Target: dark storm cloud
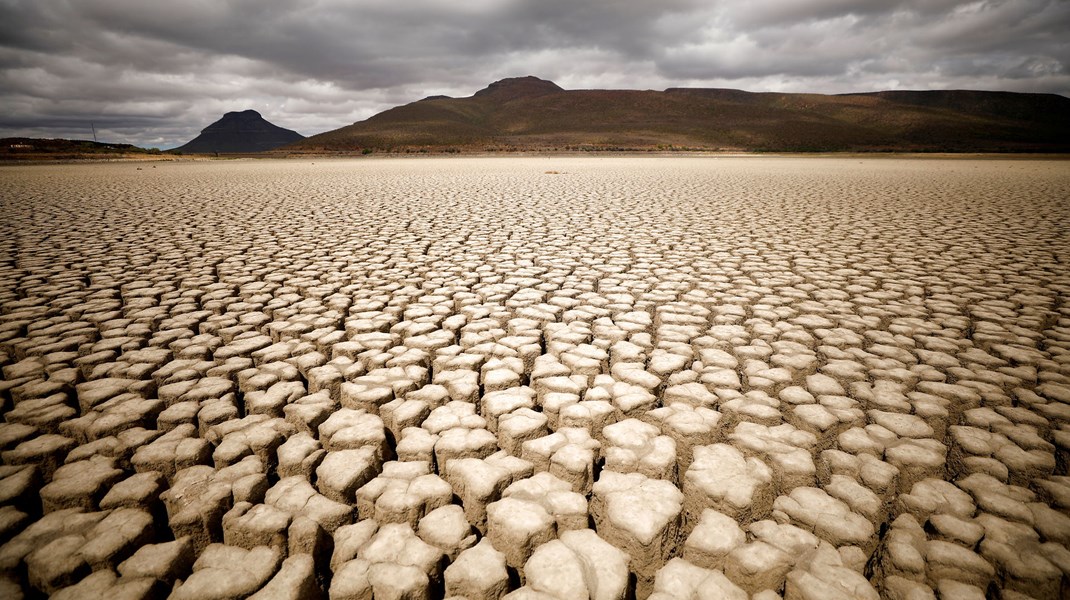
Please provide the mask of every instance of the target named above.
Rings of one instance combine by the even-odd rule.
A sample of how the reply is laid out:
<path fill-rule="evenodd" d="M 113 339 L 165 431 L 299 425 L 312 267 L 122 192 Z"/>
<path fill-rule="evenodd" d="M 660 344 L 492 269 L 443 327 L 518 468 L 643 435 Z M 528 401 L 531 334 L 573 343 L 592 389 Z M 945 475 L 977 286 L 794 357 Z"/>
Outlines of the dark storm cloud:
<path fill-rule="evenodd" d="M 552 79 L 567 88 L 610 87 L 662 89 L 671 86 L 707 86 L 830 93 L 867 90 L 965 88 L 1070 93 L 1070 44 L 1063 38 L 1070 29 L 1070 2 L 1063 0 L 960 1 L 956 0 L 734 0 L 715 3 L 697 0 L 471 0 L 452 4 L 435 0 L 0 0 L 0 135 L 88 137 L 91 122 L 105 139 L 166 147 L 184 142 L 227 110 L 255 108 L 277 124 L 310 134 L 342 126 L 394 105 L 432 94 L 468 95 L 497 78 L 530 74 Z"/>

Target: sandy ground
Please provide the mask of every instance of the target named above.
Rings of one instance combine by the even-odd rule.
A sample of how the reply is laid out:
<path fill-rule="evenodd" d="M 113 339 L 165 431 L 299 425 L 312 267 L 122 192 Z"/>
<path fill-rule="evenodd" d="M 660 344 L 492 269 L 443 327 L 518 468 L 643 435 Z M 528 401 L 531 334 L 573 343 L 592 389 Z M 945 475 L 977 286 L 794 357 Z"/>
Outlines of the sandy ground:
<path fill-rule="evenodd" d="M 1070 594 L 1070 169 L 1065 161 L 745 157 L 655 158 L 545 157 L 190 162 L 0 167 L 0 598 L 198 598 L 600 598 L 1059 598 Z"/>

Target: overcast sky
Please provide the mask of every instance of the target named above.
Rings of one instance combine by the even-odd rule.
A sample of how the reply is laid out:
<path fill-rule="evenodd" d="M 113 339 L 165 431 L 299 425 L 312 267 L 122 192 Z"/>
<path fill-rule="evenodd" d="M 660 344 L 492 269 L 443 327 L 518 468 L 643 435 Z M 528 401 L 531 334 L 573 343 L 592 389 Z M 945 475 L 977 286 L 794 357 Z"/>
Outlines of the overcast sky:
<path fill-rule="evenodd" d="M 554 81 L 566 89 L 593 88 L 645 89 L 691 86 L 828 93 L 898 89 L 977 89 L 1070 94 L 1070 0 L 1021 0 L 962 2 L 955 0 L 53 0 L 0 0 L 0 136 L 92 138 L 91 123 L 101 140 L 167 148 L 184 143 L 227 111 L 253 108 L 278 125 L 311 135 L 362 120 L 384 109 L 435 94 L 467 96 L 499 78 L 529 74 Z"/>

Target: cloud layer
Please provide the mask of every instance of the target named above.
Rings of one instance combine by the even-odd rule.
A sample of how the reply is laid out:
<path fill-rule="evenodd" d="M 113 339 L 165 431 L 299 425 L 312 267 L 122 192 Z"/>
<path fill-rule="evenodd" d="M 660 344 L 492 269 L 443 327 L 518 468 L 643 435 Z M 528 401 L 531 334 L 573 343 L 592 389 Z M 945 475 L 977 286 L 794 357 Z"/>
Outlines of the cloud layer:
<path fill-rule="evenodd" d="M 799 91 L 829 93 L 891 89 L 989 89 L 1070 94 L 1070 0 L 899 0 L 727 0 L 719 2 L 696 0 L 469 0 L 453 3 L 431 0 L 187 0 L 166 2 L 139 0 L 0 0 L 0 135 L 90 138 L 93 123 L 101 140 L 167 148 L 186 142 L 225 111 L 254 108 L 274 123 L 309 135 L 343 126 L 390 107 L 434 94 L 466 96 L 499 78 L 533 74 L 568 88 L 662 89 L 675 86 L 732 87 L 755 91 Z"/>

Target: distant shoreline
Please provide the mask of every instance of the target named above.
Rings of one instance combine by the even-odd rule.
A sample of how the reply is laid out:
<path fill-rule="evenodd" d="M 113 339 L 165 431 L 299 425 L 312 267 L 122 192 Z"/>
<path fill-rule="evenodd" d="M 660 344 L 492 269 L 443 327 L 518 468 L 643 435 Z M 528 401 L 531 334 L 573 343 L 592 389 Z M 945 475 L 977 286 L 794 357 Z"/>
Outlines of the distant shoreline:
<path fill-rule="evenodd" d="M 28 156 L 15 159 L 0 156 L 0 167 L 39 165 L 79 165 L 124 163 L 137 164 L 233 161 L 286 161 L 399 160 L 489 158 L 573 158 L 592 157 L 675 158 L 774 158 L 779 157 L 845 159 L 973 160 L 1070 160 L 1070 153 L 958 153 L 912 152 L 749 152 L 689 151 L 685 152 L 651 151 L 518 151 L 514 152 L 481 152 L 459 153 L 436 152 L 418 153 L 383 153 L 370 155 L 350 154 L 292 154 L 284 155 L 268 153 L 256 154 L 182 155 L 139 155 L 102 157 L 98 154 L 79 156 Z"/>
<path fill-rule="evenodd" d="M 17 158 L 0 157 L 0 167 L 24 165 L 80 165 L 126 163 L 200 163 L 204 161 L 239 160 L 365 160 L 447 158 L 567 158 L 620 156 L 662 158 L 685 157 L 732 158 L 790 157 L 799 158 L 897 158 L 928 159 L 1017 160 L 1070 160 L 1070 153 L 1006 152 L 735 152 L 704 151 L 542 151 L 533 150 L 510 152 L 460 152 L 382 153 L 365 155 L 344 153 L 300 154 L 261 153 L 207 154 L 168 154 L 148 155 L 140 154 L 103 157 L 99 154 L 73 155 L 25 155 Z"/>

